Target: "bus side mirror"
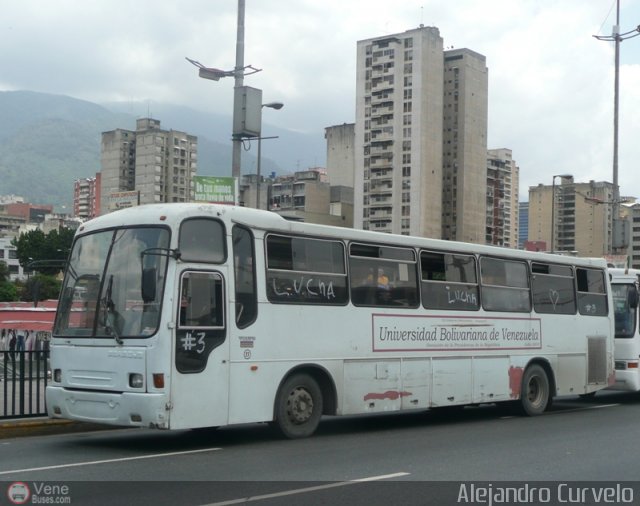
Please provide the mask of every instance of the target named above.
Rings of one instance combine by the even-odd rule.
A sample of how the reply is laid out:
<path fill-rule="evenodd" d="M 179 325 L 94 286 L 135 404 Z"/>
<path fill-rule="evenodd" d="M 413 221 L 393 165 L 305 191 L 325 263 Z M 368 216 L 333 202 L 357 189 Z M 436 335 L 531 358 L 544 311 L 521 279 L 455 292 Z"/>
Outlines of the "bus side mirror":
<path fill-rule="evenodd" d="M 634 289 L 629 291 L 628 296 L 628 303 L 630 308 L 635 309 L 638 307 L 639 300 L 638 289 Z"/>
<path fill-rule="evenodd" d="M 156 297 L 156 267 L 150 268 L 144 268 L 142 271 L 141 295 L 144 303 L 155 301 Z"/>

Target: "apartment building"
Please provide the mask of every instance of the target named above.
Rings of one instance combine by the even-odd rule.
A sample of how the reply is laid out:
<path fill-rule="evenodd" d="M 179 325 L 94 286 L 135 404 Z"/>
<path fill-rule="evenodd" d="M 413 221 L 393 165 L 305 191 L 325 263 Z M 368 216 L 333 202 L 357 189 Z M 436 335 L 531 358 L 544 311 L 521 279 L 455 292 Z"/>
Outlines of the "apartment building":
<path fill-rule="evenodd" d="M 484 189 L 487 182 L 488 74 L 485 56 L 468 49 L 457 49 L 444 51 L 443 157 L 442 238 L 445 239 L 484 244 L 486 238 L 485 225 L 486 193 Z"/>
<path fill-rule="evenodd" d="M 0 261 L 6 263 L 9 273 L 9 280 L 14 281 L 23 277 L 24 276 L 24 272 L 19 262 L 17 255 L 17 248 L 11 244 L 13 237 L 0 237 Z"/>
<path fill-rule="evenodd" d="M 101 175 L 99 172 L 96 177 L 79 179 L 74 182 L 73 201 L 73 215 L 78 218 L 85 220 L 91 219 L 100 215 L 100 189 Z"/>
<path fill-rule="evenodd" d="M 630 231 L 629 244 L 628 248 L 626 252 L 629 261 L 628 265 L 635 269 L 640 269 L 640 204 L 634 198 L 627 198 L 628 202 L 621 204 L 620 209 L 621 216 L 630 224 L 628 230 Z"/>
<path fill-rule="evenodd" d="M 443 41 L 436 27 L 422 27 L 399 34 L 357 41 L 356 115 L 355 132 L 354 227 L 369 230 L 440 238 L 442 221 L 442 177 L 443 89 Z"/>
<path fill-rule="evenodd" d="M 488 150 L 487 162 L 486 191 L 486 232 L 485 243 L 489 244 L 513 248 L 518 248 L 519 212 L 518 198 L 519 178 L 519 168 L 512 158 L 512 151 L 507 148 Z"/>
<path fill-rule="evenodd" d="M 528 240 L 529 212 L 529 202 L 519 202 L 518 206 L 519 210 L 518 223 L 519 221 L 518 238 L 518 248 L 524 250 L 525 244 Z"/>
<path fill-rule="evenodd" d="M 484 57 L 467 49 L 445 51 L 438 28 L 421 26 L 398 34 L 357 41 L 356 121 L 355 128 L 354 227 L 394 233 L 469 241 L 483 243 L 485 239 L 485 210 L 487 103 L 487 71 Z"/>
<path fill-rule="evenodd" d="M 330 185 L 335 186 L 354 187 L 355 163 L 355 123 L 343 123 L 345 124 L 332 126 L 325 128 L 325 136 L 327 148 L 326 167 Z"/>
<path fill-rule="evenodd" d="M 101 151 L 101 213 L 107 213 L 121 206 L 164 202 L 188 202 L 194 199 L 193 177 L 197 170 L 197 137 L 180 131 L 160 129 L 160 120 L 148 118 L 137 119 L 135 131 L 120 129 L 103 133 Z"/>
<path fill-rule="evenodd" d="M 584 183 L 575 182 L 572 176 L 555 176 L 556 184 L 529 187 L 529 208 L 528 241 L 545 241 L 549 250 L 557 252 L 572 252 L 580 256 L 602 257 L 608 253 L 612 237 L 611 203 L 613 199 L 613 183 L 591 181 Z"/>

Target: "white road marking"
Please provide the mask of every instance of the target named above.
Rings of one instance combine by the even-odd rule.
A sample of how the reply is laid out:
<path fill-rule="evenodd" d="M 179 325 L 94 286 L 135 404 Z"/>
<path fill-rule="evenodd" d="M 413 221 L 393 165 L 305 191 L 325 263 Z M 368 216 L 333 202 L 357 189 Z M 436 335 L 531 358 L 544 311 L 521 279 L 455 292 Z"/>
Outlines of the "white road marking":
<path fill-rule="evenodd" d="M 207 504 L 202 506 L 224 506 L 270 499 L 318 491 L 344 486 L 353 485 L 365 482 L 377 481 L 409 475 L 411 473 L 403 472 L 399 472 L 391 474 L 376 476 L 341 482 L 337 482 L 324 485 L 313 486 L 304 488 L 296 489 L 250 497 L 239 498 L 225 501 Z"/>
<path fill-rule="evenodd" d="M 38 471 L 67 468 L 108 463 L 132 461 L 136 460 L 185 455 L 222 450 L 220 448 L 208 448 L 204 449 L 154 454 L 136 456 L 101 460 L 84 462 L 80 462 L 33 468 L 20 469 L 4 471 L 0 471 L 0 475 L 4 475 L 18 473 L 22 473 Z"/>
<path fill-rule="evenodd" d="M 570 412 L 574 412 L 586 410 L 599 409 L 605 408 L 616 407 L 622 405 L 619 403 L 614 403 L 610 404 L 606 404 L 590 406 L 578 407 L 580 408 L 561 409 L 554 411 L 547 412 L 544 414 L 552 415 Z M 501 419 L 520 418 L 517 416 L 509 415 L 500 417 Z"/>
<path fill-rule="evenodd" d="M 577 408 L 565 409 L 561 409 L 557 411 L 553 411 L 548 414 L 557 414 L 569 412 L 573 412 L 587 410 L 607 408 L 614 407 L 622 405 L 618 403 L 614 403 L 612 404 L 606 404 L 590 406 L 581 407 Z"/>

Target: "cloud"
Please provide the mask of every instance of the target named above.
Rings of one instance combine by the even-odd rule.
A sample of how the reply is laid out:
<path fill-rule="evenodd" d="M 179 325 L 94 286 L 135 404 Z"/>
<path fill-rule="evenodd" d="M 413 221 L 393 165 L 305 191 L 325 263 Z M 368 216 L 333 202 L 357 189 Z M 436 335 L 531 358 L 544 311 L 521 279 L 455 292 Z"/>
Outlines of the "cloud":
<path fill-rule="evenodd" d="M 281 100 L 286 106 L 267 121 L 281 127 L 323 135 L 325 126 L 354 121 L 356 41 L 404 31 L 422 24 L 439 27 L 445 46 L 467 47 L 486 56 L 489 70 L 489 148 L 509 147 L 521 169 L 520 196 L 527 201 L 528 186 L 551 183 L 552 174 L 570 172 L 579 180 L 611 180 L 613 140 L 613 44 L 598 41 L 591 35 L 610 32 L 613 21 L 609 6 L 595 0 L 540 1 L 536 0 L 492 0 L 490 7 L 482 0 L 410 0 L 392 3 L 378 0 L 258 0 L 245 2 L 245 62 L 263 70 L 245 79 L 245 84 L 263 89 L 264 100 Z M 212 67 L 229 70 L 235 67 L 237 2 L 233 0 L 184 0 L 180 2 L 81 0 L 25 0 L 5 4 L 0 22 L 4 50 L 0 54 L 0 89 L 24 89 L 63 94 L 94 101 L 147 100 L 179 104 L 217 113 L 232 114 L 233 80 L 229 78 L 216 82 L 198 79 L 197 70 L 185 60 L 185 55 Z M 640 183 L 637 111 L 640 107 L 640 37 L 622 43 L 620 138 L 620 180 L 622 194 L 633 194 Z M 630 0 L 622 2 L 622 32 L 640 24 L 640 6 Z"/>

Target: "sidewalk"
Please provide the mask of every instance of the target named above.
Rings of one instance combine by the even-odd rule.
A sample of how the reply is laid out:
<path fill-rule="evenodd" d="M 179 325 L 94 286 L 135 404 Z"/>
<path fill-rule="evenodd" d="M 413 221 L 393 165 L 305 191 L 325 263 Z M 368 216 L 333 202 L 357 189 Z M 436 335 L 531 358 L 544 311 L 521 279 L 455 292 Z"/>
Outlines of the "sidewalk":
<path fill-rule="evenodd" d="M 114 426 L 89 423 L 66 420 L 52 419 L 45 417 L 38 417 L 36 418 L 20 418 L 0 421 L 0 439 L 5 439 L 19 437 L 80 432 L 86 432 L 116 428 Z"/>

